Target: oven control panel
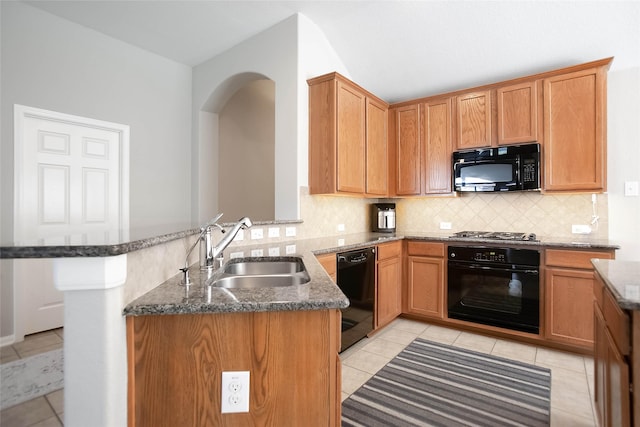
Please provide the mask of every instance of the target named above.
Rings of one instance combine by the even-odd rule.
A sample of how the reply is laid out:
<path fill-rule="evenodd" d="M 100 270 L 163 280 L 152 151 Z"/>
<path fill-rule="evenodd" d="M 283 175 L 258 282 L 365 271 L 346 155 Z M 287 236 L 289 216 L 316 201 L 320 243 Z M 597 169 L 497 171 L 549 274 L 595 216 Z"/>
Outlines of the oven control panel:
<path fill-rule="evenodd" d="M 502 262 L 506 262 L 505 255 L 506 254 L 494 251 L 488 251 L 484 252 L 477 252 L 472 260 L 477 261 L 481 261 Z"/>

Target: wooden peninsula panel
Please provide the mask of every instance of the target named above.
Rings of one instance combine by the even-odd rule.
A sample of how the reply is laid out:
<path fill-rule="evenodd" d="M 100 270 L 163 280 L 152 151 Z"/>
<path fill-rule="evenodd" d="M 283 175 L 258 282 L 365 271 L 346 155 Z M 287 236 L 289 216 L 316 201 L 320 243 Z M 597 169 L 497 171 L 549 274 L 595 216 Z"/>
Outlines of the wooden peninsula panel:
<path fill-rule="evenodd" d="M 230 426 L 307 425 L 313 419 L 316 425 L 336 426 L 340 419 L 340 361 L 338 356 L 340 337 L 340 310 L 316 310 L 312 311 L 291 311 L 140 316 L 127 318 L 129 345 L 129 427 L 160 426 Z M 248 413 L 221 414 L 221 375 L 222 371 L 250 371 L 250 401 Z"/>

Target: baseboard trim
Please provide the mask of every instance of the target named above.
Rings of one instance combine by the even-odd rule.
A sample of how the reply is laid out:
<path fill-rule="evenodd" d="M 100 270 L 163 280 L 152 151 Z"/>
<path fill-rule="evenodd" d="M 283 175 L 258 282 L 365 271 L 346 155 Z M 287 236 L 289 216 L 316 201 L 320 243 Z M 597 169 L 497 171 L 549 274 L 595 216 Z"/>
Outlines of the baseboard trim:
<path fill-rule="evenodd" d="M 13 333 L 12 335 L 4 336 L 0 337 L 0 347 L 2 347 L 14 344 L 15 342 L 15 336 Z"/>

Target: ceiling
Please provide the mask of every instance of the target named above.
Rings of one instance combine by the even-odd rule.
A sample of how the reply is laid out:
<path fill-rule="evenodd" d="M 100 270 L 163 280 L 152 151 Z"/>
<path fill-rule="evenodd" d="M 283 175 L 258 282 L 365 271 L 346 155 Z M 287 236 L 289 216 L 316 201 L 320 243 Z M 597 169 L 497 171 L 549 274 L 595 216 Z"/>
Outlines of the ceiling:
<path fill-rule="evenodd" d="M 297 13 L 303 14 L 320 28 L 357 83 L 390 103 L 508 79 L 612 56 L 616 57 L 610 70 L 640 67 L 640 1 L 434 1 L 107 1 L 93 0 L 71 1 L 24 1 L 33 6 L 183 64 L 195 66 Z"/>

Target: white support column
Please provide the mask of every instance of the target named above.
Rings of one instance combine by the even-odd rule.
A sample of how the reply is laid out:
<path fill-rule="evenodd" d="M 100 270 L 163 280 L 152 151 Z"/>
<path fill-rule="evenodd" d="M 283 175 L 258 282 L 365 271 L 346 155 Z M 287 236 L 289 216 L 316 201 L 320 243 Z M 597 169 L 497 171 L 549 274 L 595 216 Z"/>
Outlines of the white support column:
<path fill-rule="evenodd" d="M 123 298 L 122 294 L 127 272 L 127 255 L 123 255 L 100 258 L 95 257 L 59 258 L 54 259 L 54 281 L 57 289 L 64 292 L 65 315 L 64 322 L 64 426 L 69 427 L 94 427 L 127 426 L 127 383 L 126 334 L 125 319 L 122 315 Z"/>

